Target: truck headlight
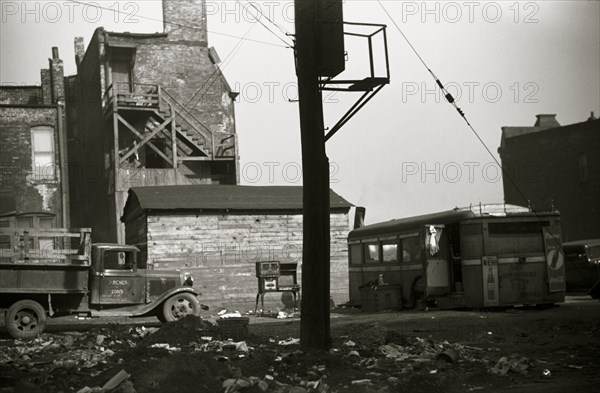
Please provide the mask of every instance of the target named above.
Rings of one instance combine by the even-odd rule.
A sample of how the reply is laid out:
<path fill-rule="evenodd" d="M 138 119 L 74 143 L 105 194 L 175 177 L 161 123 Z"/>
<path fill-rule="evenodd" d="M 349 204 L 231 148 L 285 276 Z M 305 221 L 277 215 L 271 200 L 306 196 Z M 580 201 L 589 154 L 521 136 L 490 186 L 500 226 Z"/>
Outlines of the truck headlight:
<path fill-rule="evenodd" d="M 193 282 L 194 282 L 192 275 L 189 273 L 184 273 L 183 276 L 183 285 L 186 286 L 193 286 Z"/>

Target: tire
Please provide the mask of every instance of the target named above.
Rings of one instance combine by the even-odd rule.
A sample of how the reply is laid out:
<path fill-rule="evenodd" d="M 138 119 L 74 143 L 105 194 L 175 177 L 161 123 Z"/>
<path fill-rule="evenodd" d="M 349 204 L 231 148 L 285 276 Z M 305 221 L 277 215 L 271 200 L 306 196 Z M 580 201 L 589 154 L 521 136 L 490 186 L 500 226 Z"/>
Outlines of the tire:
<path fill-rule="evenodd" d="M 413 283 L 411 290 L 410 300 L 409 302 L 411 309 L 416 309 L 419 305 L 419 303 L 425 302 L 425 283 L 422 277 L 418 277 Z"/>
<path fill-rule="evenodd" d="M 37 302 L 30 300 L 21 300 L 10 306 L 5 315 L 5 325 L 8 332 L 12 337 L 19 339 L 32 339 L 38 336 L 44 331 L 47 320 L 45 309 Z"/>
<path fill-rule="evenodd" d="M 170 322 L 178 320 L 187 316 L 188 315 L 194 315 L 198 316 L 200 313 L 200 304 L 196 296 L 187 292 L 183 292 L 170 297 L 164 302 L 163 307 L 162 318 L 164 318 L 165 322 Z M 159 317 L 161 321 L 163 320 Z"/>

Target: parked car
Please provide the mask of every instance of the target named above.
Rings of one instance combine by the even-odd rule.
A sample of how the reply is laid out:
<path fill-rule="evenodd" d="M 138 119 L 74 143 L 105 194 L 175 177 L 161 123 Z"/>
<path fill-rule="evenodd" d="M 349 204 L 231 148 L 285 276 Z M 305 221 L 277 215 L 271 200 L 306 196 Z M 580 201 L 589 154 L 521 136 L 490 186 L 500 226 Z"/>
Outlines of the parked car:
<path fill-rule="evenodd" d="M 566 286 L 568 291 L 582 291 L 589 292 L 594 285 L 600 281 L 600 239 L 589 239 L 563 243 L 563 249 L 565 257 L 566 273 Z"/>

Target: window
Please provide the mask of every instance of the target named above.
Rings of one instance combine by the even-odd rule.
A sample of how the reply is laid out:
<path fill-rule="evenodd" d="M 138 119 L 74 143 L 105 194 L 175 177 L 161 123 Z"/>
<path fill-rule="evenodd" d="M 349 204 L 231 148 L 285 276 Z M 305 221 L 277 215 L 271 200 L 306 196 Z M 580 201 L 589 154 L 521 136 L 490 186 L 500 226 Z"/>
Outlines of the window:
<path fill-rule="evenodd" d="M 134 265 L 133 260 L 133 252 L 115 251 L 106 251 L 104 254 L 104 270 L 132 270 Z"/>
<path fill-rule="evenodd" d="M 411 262 L 413 263 L 418 262 L 420 263 L 421 259 L 421 246 L 419 241 L 419 237 L 412 237 L 410 238 L 406 238 L 402 239 L 402 261 L 406 263 Z"/>
<path fill-rule="evenodd" d="M 393 242 L 384 242 L 382 245 L 383 262 L 397 262 L 398 260 L 398 247 L 397 243 Z"/>
<path fill-rule="evenodd" d="M 379 248 L 379 244 L 377 243 L 365 243 L 364 246 L 365 262 L 368 263 L 379 263 L 380 261 Z"/>
<path fill-rule="evenodd" d="M 360 265 L 362 262 L 361 244 L 351 244 L 350 247 L 350 264 L 353 265 Z"/>
<path fill-rule="evenodd" d="M 520 222 L 488 223 L 489 241 L 487 252 L 491 255 L 518 255 L 534 253 L 544 253 L 545 248 L 542 228 L 550 223 L 541 221 L 539 222 Z"/>
<path fill-rule="evenodd" d="M 31 129 L 32 139 L 32 162 L 34 179 L 38 181 L 41 180 L 53 180 L 55 177 L 54 154 L 54 131 L 52 127 L 44 126 L 34 127 Z"/>

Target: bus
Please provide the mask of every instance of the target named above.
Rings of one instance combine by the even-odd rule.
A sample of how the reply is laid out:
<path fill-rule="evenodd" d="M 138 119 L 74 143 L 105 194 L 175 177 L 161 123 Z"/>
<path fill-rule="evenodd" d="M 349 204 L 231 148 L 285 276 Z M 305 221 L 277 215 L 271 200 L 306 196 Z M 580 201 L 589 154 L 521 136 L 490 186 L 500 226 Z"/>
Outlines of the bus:
<path fill-rule="evenodd" d="M 541 305 L 565 302 L 565 276 L 564 257 L 560 242 L 560 215 L 558 211 L 536 212 L 520 206 L 501 204 L 484 205 L 480 205 L 372 224 L 354 229 L 348 235 L 350 304 L 364 307 L 368 303 L 372 306 L 374 296 L 386 296 L 378 302 L 396 308 L 414 308 L 416 304 L 434 304 L 440 308 L 481 308 L 520 305 Z"/>

